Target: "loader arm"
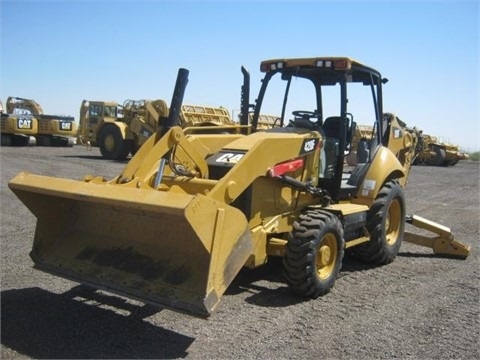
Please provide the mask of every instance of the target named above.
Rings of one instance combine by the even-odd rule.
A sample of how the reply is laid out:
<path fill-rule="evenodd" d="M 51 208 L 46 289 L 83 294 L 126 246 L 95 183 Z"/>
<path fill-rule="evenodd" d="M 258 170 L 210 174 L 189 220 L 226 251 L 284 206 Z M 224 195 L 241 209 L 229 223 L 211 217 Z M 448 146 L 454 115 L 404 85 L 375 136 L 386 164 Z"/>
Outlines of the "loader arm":
<path fill-rule="evenodd" d="M 125 183 L 135 179 L 144 183 L 149 183 L 152 176 L 158 170 L 160 159 L 173 149 L 178 147 L 182 149 L 184 154 L 188 154 L 183 160 L 187 167 L 194 172 L 198 173 L 198 177 L 208 177 L 208 169 L 204 159 L 206 153 L 192 150 L 192 144 L 187 140 L 180 127 L 176 126 L 169 129 L 157 142 L 154 136 L 150 137 L 147 141 L 132 158 L 120 175 L 114 182 Z"/>
<path fill-rule="evenodd" d="M 9 187 L 37 218 L 33 247 L 30 255 L 37 269 L 88 285 L 141 300 L 145 302 L 202 317 L 208 317 L 217 306 L 223 293 L 251 254 L 253 245 L 247 219 L 239 209 L 214 199 L 201 190 L 212 188 L 217 181 L 201 178 L 209 175 L 204 157 L 210 148 L 199 142 L 190 142 L 176 124 L 184 91 L 175 91 L 169 118 L 161 127 L 159 136 L 153 135 L 137 153 L 119 178 L 109 181 L 99 178 L 87 178 L 83 181 L 53 178 L 21 172 L 9 182 Z M 165 183 L 157 190 L 151 187 L 153 178 L 163 178 L 156 173 L 159 161 L 165 158 L 170 149 L 174 162 L 197 172 L 191 176 L 176 176 L 180 183 L 169 190 Z M 184 179 L 194 183 L 192 192 L 178 191 Z M 176 90 L 184 90 L 186 81 L 182 81 L 181 87 L 176 86 Z M 185 71 L 180 74 L 186 80 Z M 232 140 L 236 136 L 227 136 Z"/>
<path fill-rule="evenodd" d="M 405 241 L 433 249 L 434 254 L 442 255 L 448 257 L 463 259 L 467 258 L 470 252 L 470 247 L 454 240 L 453 234 L 449 228 L 436 223 L 416 215 L 410 215 L 406 217 L 406 222 L 418 228 L 426 230 L 438 235 L 434 237 L 430 237 L 412 233 L 405 231 L 404 241 Z"/>

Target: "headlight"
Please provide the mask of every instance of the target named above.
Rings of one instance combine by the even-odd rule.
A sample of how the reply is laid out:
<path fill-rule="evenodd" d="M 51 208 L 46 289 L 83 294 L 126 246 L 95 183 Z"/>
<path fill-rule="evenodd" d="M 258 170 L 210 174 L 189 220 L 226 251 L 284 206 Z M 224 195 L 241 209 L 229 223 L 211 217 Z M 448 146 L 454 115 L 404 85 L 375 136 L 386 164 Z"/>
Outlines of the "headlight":
<path fill-rule="evenodd" d="M 273 71 L 277 70 L 282 69 L 284 64 L 282 63 L 284 62 L 276 62 L 278 63 L 274 63 L 270 64 L 270 70 Z"/>

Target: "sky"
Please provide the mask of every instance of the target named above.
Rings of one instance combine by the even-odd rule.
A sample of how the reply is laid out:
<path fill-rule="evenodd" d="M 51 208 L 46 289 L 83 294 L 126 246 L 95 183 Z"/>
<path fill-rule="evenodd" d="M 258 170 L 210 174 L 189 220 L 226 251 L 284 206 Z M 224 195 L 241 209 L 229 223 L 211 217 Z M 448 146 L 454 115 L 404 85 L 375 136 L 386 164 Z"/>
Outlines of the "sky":
<path fill-rule="evenodd" d="M 41 104 L 46 114 L 71 115 L 78 119 L 82 99 L 122 102 L 127 99 L 164 99 L 170 103 L 178 69 L 189 69 L 189 80 L 183 103 L 211 106 L 224 106 L 235 115 L 240 110 L 241 66 L 245 66 L 251 74 L 251 101 L 255 99 L 262 75 L 258 66 L 264 59 L 324 56 L 348 56 L 380 71 L 389 81 L 384 87 L 384 111 L 393 112 L 403 121 L 443 140 L 455 144 L 468 151 L 480 151 L 479 102 L 480 0 L 354 1 L 161 1 L 115 1 L 44 1 L 0 0 L 0 33 L 1 37 L 0 74 L 0 98 L 4 104 L 8 96 L 31 98 Z M 356 116 L 357 123 L 370 126 L 374 121 Z"/>

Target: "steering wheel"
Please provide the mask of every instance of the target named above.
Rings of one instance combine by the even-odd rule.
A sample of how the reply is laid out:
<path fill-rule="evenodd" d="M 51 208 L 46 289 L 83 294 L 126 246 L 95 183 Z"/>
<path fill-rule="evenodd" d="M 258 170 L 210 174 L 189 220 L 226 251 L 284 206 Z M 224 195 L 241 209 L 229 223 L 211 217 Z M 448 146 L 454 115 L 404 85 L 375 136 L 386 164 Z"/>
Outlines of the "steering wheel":
<path fill-rule="evenodd" d="M 293 115 L 296 117 L 309 120 L 310 119 L 318 116 L 318 113 L 313 111 L 297 110 L 298 111 L 293 111 L 292 114 Z"/>

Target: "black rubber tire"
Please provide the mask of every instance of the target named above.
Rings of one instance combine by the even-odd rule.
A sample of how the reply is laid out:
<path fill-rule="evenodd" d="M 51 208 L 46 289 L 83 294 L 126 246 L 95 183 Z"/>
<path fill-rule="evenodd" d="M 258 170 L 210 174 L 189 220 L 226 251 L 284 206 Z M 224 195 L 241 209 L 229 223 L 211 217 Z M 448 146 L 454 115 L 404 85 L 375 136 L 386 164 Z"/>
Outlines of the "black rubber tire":
<path fill-rule="evenodd" d="M 422 163 L 422 159 L 421 161 L 418 157 L 416 158 L 415 158 L 412 164 L 413 165 L 420 165 Z"/>
<path fill-rule="evenodd" d="M 352 250 L 357 257 L 366 262 L 382 265 L 389 263 L 394 260 L 399 250 L 404 237 L 406 208 L 405 207 L 405 199 L 403 189 L 395 179 L 386 183 L 381 189 L 367 214 L 367 229 L 371 237 L 371 240 L 356 246 Z"/>
<path fill-rule="evenodd" d="M 449 161 L 449 166 L 453 166 L 457 164 L 459 161 L 458 155 L 457 157 L 456 157 L 452 160 Z"/>
<path fill-rule="evenodd" d="M 435 152 L 435 156 L 432 158 L 426 160 L 426 162 L 428 165 L 437 166 L 443 166 L 441 165 L 445 162 L 446 154 L 444 149 L 438 146 L 433 146 L 433 149 L 431 149 Z"/>
<path fill-rule="evenodd" d="M 321 210 L 310 210 L 299 216 L 298 220 L 294 224 L 292 234 L 286 246 L 286 253 L 283 260 L 285 278 L 289 286 L 294 292 L 306 297 L 316 298 L 329 292 L 333 286 L 341 267 L 344 254 L 344 245 L 343 230 L 341 222 L 334 214 Z"/>
<path fill-rule="evenodd" d="M 131 153 L 132 157 L 135 155 L 140 148 L 141 146 L 137 144 L 139 143 L 132 142 L 130 153 Z"/>
<path fill-rule="evenodd" d="M 99 147 L 103 158 L 110 160 L 122 160 L 126 159 L 131 150 L 131 141 L 123 139 L 120 131 L 117 126 L 112 125 L 108 125 L 103 127 L 99 135 Z"/>

